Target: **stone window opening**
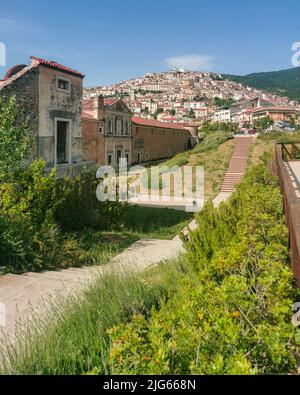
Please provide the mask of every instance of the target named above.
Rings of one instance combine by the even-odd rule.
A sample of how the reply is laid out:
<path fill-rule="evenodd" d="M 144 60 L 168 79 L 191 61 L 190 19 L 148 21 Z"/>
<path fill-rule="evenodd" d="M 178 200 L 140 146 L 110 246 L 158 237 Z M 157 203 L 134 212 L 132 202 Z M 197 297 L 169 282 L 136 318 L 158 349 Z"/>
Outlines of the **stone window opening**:
<path fill-rule="evenodd" d="M 112 154 L 108 154 L 107 157 L 107 163 L 110 167 L 112 164 Z"/>
<path fill-rule="evenodd" d="M 108 132 L 109 134 L 113 134 L 113 123 L 111 119 L 109 120 L 108 121 Z"/>
<path fill-rule="evenodd" d="M 58 90 L 66 92 L 70 92 L 70 82 L 69 80 L 62 77 L 57 77 L 56 81 L 56 85 Z"/>

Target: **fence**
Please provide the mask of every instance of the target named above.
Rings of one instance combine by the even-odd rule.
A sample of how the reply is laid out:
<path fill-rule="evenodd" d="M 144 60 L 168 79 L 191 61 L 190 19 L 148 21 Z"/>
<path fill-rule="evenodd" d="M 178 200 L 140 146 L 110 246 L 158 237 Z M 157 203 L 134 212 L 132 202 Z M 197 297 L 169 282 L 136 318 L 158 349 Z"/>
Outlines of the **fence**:
<path fill-rule="evenodd" d="M 300 154 L 299 143 L 281 144 L 277 144 L 275 152 L 276 158 L 276 170 L 279 177 L 281 190 L 283 196 L 286 221 L 289 231 L 289 241 L 291 252 L 291 258 L 293 273 L 299 287 L 300 287 L 300 200 L 297 196 L 291 177 L 286 165 L 286 161 L 300 159 Z"/>

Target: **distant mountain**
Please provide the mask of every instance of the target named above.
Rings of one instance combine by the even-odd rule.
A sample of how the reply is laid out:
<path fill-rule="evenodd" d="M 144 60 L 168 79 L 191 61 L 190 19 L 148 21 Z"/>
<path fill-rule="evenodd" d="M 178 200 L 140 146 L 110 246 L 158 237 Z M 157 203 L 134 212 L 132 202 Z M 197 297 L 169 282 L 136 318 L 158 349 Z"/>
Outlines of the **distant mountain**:
<path fill-rule="evenodd" d="M 232 81 L 236 82 L 241 83 L 248 86 L 267 91 L 282 96 L 286 96 L 292 100 L 296 100 L 300 101 L 300 67 L 279 71 L 270 72 L 254 73 L 244 76 L 227 75 L 223 75 L 223 77 Z"/>

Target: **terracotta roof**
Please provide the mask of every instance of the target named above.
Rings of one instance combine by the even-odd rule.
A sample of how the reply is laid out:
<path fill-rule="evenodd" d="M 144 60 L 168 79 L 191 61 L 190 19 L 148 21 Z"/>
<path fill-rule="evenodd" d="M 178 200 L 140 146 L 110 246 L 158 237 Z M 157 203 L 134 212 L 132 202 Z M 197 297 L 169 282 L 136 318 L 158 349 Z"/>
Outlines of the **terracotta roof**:
<path fill-rule="evenodd" d="M 77 71 L 62 65 L 54 61 L 48 61 L 34 56 L 30 56 L 32 60 L 37 62 L 41 65 L 51 68 L 77 76 L 81 78 L 84 78 L 84 75 Z"/>
<path fill-rule="evenodd" d="M 119 100 L 120 99 L 114 98 L 104 98 L 104 106 L 109 106 L 113 104 Z"/>
<path fill-rule="evenodd" d="M 278 107 L 262 107 L 253 111 L 253 113 L 263 112 L 267 111 L 276 112 L 274 111 L 287 112 L 299 112 L 299 110 L 290 108 Z"/>
<path fill-rule="evenodd" d="M 137 117 L 133 117 L 132 120 L 132 121 L 134 124 L 142 126 L 157 127 L 167 129 L 165 128 L 181 130 L 187 131 L 182 125 L 173 123 L 166 123 L 155 120 L 150 119 L 146 119 Z"/>
<path fill-rule="evenodd" d="M 84 112 L 82 112 L 82 118 L 84 119 L 97 120 L 94 116 L 88 113 Z"/>

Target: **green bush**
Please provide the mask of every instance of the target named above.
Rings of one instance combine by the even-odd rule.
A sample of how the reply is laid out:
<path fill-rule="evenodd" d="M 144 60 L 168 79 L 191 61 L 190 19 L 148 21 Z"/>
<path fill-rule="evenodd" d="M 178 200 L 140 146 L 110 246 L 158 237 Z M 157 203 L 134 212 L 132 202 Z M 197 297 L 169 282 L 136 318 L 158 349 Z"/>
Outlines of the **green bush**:
<path fill-rule="evenodd" d="M 111 373 L 116 374 L 279 374 L 294 373 L 296 369 L 295 346 L 292 342 L 293 330 L 291 323 L 291 312 L 296 293 L 290 268 L 287 231 L 284 221 L 282 207 L 282 199 L 276 180 L 270 172 L 265 159 L 264 163 L 251 169 L 229 202 L 214 210 L 212 204 L 207 204 L 202 214 L 197 218 L 198 227 L 186 241 L 186 261 L 195 268 L 195 278 L 183 275 L 179 287 L 157 308 L 153 306 L 150 317 L 137 314 L 130 323 L 117 326 L 110 331 L 112 346 L 110 355 Z"/>
<path fill-rule="evenodd" d="M 89 259 L 79 245 L 65 235 L 65 231 L 80 231 L 86 227 L 98 230 L 108 230 L 120 223 L 125 206 L 115 202 L 100 203 L 96 197 L 97 182 L 94 173 L 85 174 L 80 177 L 58 180 L 54 169 L 49 175 L 46 171 L 45 161 L 40 160 L 34 162 L 26 168 L 16 173 L 13 179 L 3 180 L 0 184 L 1 199 L 0 204 L 0 248 L 1 254 L 0 261 L 7 271 L 20 272 L 31 270 L 36 271 L 68 266 L 66 262 L 77 264 L 83 263 L 89 263 Z"/>

